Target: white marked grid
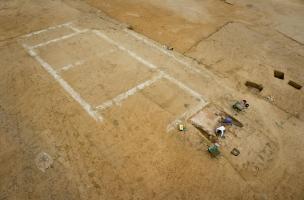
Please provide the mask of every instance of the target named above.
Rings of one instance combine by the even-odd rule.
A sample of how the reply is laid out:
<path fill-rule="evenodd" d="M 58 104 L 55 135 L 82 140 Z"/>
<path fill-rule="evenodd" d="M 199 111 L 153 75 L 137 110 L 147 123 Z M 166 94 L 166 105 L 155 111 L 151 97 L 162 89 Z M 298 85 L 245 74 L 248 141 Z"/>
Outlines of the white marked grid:
<path fill-rule="evenodd" d="M 102 111 L 115 105 L 121 105 L 121 103 L 129 97 L 133 95 L 163 78 L 173 83 L 183 90 L 187 92 L 192 96 L 196 98 L 200 103 L 194 108 L 187 111 L 181 116 L 176 120 L 173 123 L 178 120 L 189 116 L 193 114 L 207 104 L 203 97 L 197 92 L 178 80 L 161 70 L 155 65 L 142 57 L 135 52 L 129 49 L 115 41 L 108 36 L 104 33 L 98 30 L 93 30 L 91 31 L 104 40 L 111 44 L 115 46 L 120 50 L 127 53 L 128 55 L 144 65 L 145 66 L 159 73 L 157 75 L 130 89 L 125 92 L 118 95 L 112 99 L 104 102 L 101 104 L 95 107 L 91 105 L 82 98 L 81 95 L 76 92 L 71 85 L 64 80 L 60 75 L 61 71 L 66 71 L 77 66 L 83 65 L 88 59 L 84 59 L 64 66 L 59 69 L 60 70 L 55 70 L 52 66 L 40 57 L 35 50 L 35 49 L 73 37 L 79 34 L 84 33 L 91 30 L 85 29 L 81 30 L 73 26 L 72 21 L 67 23 L 48 28 L 28 34 L 22 37 L 28 38 L 53 29 L 59 28 L 64 26 L 71 29 L 73 33 L 44 42 L 33 46 L 29 46 L 24 44 L 23 46 L 34 59 L 51 75 L 72 98 L 81 105 L 82 108 L 93 118 L 97 121 L 101 121 L 104 119 L 98 111 Z M 168 125 L 168 130 L 171 129 L 172 125 Z M 166 53 L 166 55 L 173 56 L 170 54 Z M 158 49 L 161 47 L 154 46 Z M 102 56 L 104 54 L 97 54 Z M 111 53 L 112 50 L 108 52 Z"/>
<path fill-rule="evenodd" d="M 61 86 L 75 101 L 79 103 L 84 110 L 94 119 L 99 122 L 103 121 L 103 117 L 97 112 L 95 108 L 82 98 L 80 94 L 75 91 L 73 87 L 62 78 L 60 74 L 60 71 L 64 71 L 75 66 L 80 65 L 83 61 L 77 62 L 64 67 L 57 71 L 48 63 L 39 56 L 35 50 L 37 48 L 41 47 L 70 38 L 75 36 L 81 33 L 87 32 L 89 30 L 80 30 L 76 28 L 71 28 L 73 23 L 70 22 L 63 24 L 52 27 L 31 33 L 24 36 L 22 37 L 27 38 L 29 38 L 35 35 L 42 33 L 65 26 L 69 28 L 73 31 L 75 31 L 71 34 L 66 35 L 38 44 L 33 46 L 29 46 L 23 43 L 23 47 L 28 51 L 29 55 L 33 57 Z"/>
<path fill-rule="evenodd" d="M 154 48 L 158 50 L 164 54 L 172 58 L 179 63 L 193 71 L 193 72 L 203 74 L 203 72 L 199 69 L 190 65 L 185 61 L 181 59 L 176 57 L 171 51 L 169 51 L 163 47 L 162 47 L 149 39 L 147 37 L 140 35 L 137 33 L 133 31 L 128 29 L 124 29 L 124 33 L 125 32 L 129 35 L 130 35 L 135 38 Z"/>

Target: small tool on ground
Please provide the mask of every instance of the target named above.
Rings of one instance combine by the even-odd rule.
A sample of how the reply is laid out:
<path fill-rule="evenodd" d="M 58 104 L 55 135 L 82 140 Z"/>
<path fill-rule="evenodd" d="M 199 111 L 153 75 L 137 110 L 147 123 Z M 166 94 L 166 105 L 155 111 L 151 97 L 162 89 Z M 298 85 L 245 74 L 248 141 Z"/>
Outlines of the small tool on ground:
<path fill-rule="evenodd" d="M 237 156 L 241 153 L 240 152 L 238 149 L 234 148 L 233 149 L 231 152 L 231 154 L 235 155 L 233 156 Z"/>
<path fill-rule="evenodd" d="M 183 124 L 179 124 L 178 126 L 178 130 L 181 131 L 186 131 L 186 126 Z"/>

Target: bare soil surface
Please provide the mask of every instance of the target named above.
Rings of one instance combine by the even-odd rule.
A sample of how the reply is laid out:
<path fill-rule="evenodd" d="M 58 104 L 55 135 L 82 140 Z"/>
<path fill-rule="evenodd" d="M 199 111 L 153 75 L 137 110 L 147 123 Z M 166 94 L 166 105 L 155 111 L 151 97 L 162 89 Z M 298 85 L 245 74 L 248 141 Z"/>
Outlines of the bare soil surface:
<path fill-rule="evenodd" d="M 23 199 L 186 199 L 262 199 L 293 199 L 300 200 L 304 198 L 304 136 L 304 99 L 303 88 L 297 89 L 287 84 L 291 80 L 304 87 L 304 27 L 302 22 L 304 18 L 304 4 L 301 0 L 286 1 L 280 0 L 266 1 L 228 0 L 224 1 L 166 0 L 122 0 L 48 1 L 13 0 L 0 2 L 0 200 Z M 191 125 L 190 118 L 200 111 L 211 116 L 216 114 L 209 106 L 212 105 L 229 114 L 242 123 L 244 127 L 232 126 L 228 128 L 224 138 L 218 138 L 221 154 L 213 159 L 207 150 L 212 141 L 198 129 Z M 245 99 L 251 104 L 244 112 L 236 113 L 231 107 L 235 101 Z M 247 80 L 264 86 L 260 92 L 244 85 Z M 274 69 L 284 73 L 284 80 L 274 77 Z M 184 133 L 177 130 L 178 123 L 183 123 L 187 129 Z M 238 157 L 230 153 L 234 147 L 241 151 Z M 173 52 L 166 47 L 174 47 Z"/>

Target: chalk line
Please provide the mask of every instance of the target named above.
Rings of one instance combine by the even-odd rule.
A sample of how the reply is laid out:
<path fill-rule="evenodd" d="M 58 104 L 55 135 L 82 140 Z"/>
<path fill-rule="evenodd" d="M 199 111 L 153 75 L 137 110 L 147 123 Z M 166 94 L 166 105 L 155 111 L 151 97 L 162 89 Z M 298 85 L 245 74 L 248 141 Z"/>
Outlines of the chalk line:
<path fill-rule="evenodd" d="M 111 50 L 107 52 L 103 52 L 98 54 L 92 55 L 94 56 L 90 56 L 86 59 L 83 59 L 71 64 L 68 64 L 60 68 L 57 72 L 59 72 L 66 71 L 70 69 L 84 64 L 90 60 L 100 56 L 108 55 L 106 54 L 111 53 L 115 51 L 116 50 L 112 49 Z"/>
<path fill-rule="evenodd" d="M 155 65 L 151 63 L 139 56 L 135 53 L 133 52 L 121 45 L 116 42 L 103 33 L 97 30 L 93 30 L 94 33 L 98 36 L 102 38 L 112 44 L 116 46 L 121 50 L 126 52 L 132 57 L 142 63 L 148 67 L 152 69 L 156 69 L 158 67 L 156 66 Z"/>
<path fill-rule="evenodd" d="M 176 84 L 177 86 L 191 94 L 193 97 L 197 98 L 202 101 L 205 101 L 202 95 L 195 91 L 190 88 L 186 85 L 181 82 L 173 77 L 167 74 L 165 74 L 164 77 L 165 78 L 170 81 Z"/>
<path fill-rule="evenodd" d="M 70 23 L 66 25 L 67 27 L 71 29 L 75 32 L 79 32 L 83 31 L 73 26 L 72 23 Z"/>
<path fill-rule="evenodd" d="M 100 32 L 101 31 L 94 30 L 93 32 L 104 39 L 110 43 L 111 43 L 116 46 L 123 51 L 127 52 L 129 55 L 143 64 L 150 68 L 155 69 L 160 72 L 164 74 L 165 78 L 171 81 L 176 84 L 182 89 L 187 91 L 192 95 L 197 98 L 204 100 L 204 99 L 201 95 L 190 88 L 184 84 L 173 77 L 169 75 L 163 71 L 158 69 L 158 67 L 152 63 L 151 63 L 138 55 L 134 52 L 128 49 L 114 41 L 106 35 L 105 34 Z"/>
<path fill-rule="evenodd" d="M 123 30 L 128 34 L 150 46 L 155 48 L 167 55 L 171 57 L 178 62 L 188 68 L 194 72 L 198 73 L 204 76 L 209 78 L 211 77 L 213 81 L 220 85 L 222 85 L 222 83 L 217 79 L 218 77 L 207 69 L 203 70 L 199 68 L 192 65 L 183 59 L 176 57 L 176 55 L 172 52 L 165 49 L 159 44 L 155 42 L 149 38 L 134 31 L 126 28 Z M 194 60 L 193 63 L 194 61 L 196 65 L 203 65 L 205 64 L 201 64 Z M 233 92 L 231 88 L 227 87 L 226 86 L 226 90 L 231 90 L 229 91 Z M 183 55 L 181 54 L 181 56 L 185 56 Z"/>
<path fill-rule="evenodd" d="M 26 45 L 23 46 L 28 50 L 28 53 L 46 70 L 62 87 L 75 101 L 79 103 L 84 110 L 93 118 L 97 121 L 103 121 L 103 119 L 101 115 L 97 113 L 98 112 L 94 110 L 89 103 L 86 102 L 75 90 L 63 79 L 61 77 L 51 66 L 51 65 L 44 61 L 34 50 L 35 49 L 28 49 Z"/>
<path fill-rule="evenodd" d="M 79 66 L 85 63 L 87 61 L 85 60 L 81 60 L 76 62 L 75 63 L 66 65 L 62 67 L 62 68 L 58 70 L 59 72 L 62 71 L 66 71 L 77 66 Z"/>
<path fill-rule="evenodd" d="M 71 95 L 74 100 L 78 102 L 89 115 L 99 122 L 103 120 L 102 116 L 94 109 L 102 110 L 106 109 L 114 105 L 120 105 L 122 101 L 126 99 L 130 96 L 135 94 L 139 91 L 147 87 L 162 78 L 166 78 L 168 80 L 172 82 L 182 89 L 190 93 L 193 97 L 197 98 L 201 102 L 194 108 L 189 110 L 182 115 L 179 119 L 184 118 L 189 116 L 193 113 L 202 108 L 202 106 L 206 104 L 206 102 L 202 96 L 197 92 L 178 80 L 161 70 L 155 65 L 112 39 L 102 32 L 97 30 L 93 30 L 94 33 L 105 40 L 114 45 L 119 49 L 127 53 L 132 57 L 149 68 L 158 71 L 160 74 L 138 85 L 119 95 L 112 99 L 105 102 L 93 109 L 90 104 L 85 101 L 63 78 L 55 71 L 51 65 L 46 62 L 39 56 L 37 54 L 33 49 L 40 47 L 69 38 L 81 33 L 87 32 L 89 30 L 80 30 L 72 26 L 70 22 L 64 25 L 72 29 L 74 33 L 50 40 L 46 42 L 38 44 L 34 46 L 28 46 L 24 45 L 28 52 L 43 67 L 64 89 L 67 93 Z M 84 61 L 78 61 L 76 63 L 64 66 L 61 70 L 67 70 L 78 65 L 82 65 Z M 168 55 L 176 57 L 163 49 L 161 50 Z M 161 48 L 158 47 L 154 44 L 159 50 Z"/>
<path fill-rule="evenodd" d="M 42 34 L 40 33 L 46 32 L 50 30 L 51 30 L 65 26 L 67 26 L 71 24 L 72 24 L 72 22 L 69 22 L 62 24 L 54 26 L 53 26 L 43 29 L 36 31 L 33 32 L 22 36 L 21 37 L 27 38 L 32 36 L 35 35 Z"/>
<path fill-rule="evenodd" d="M 174 123 L 178 120 L 183 118 L 186 119 L 191 116 L 198 111 L 203 108 L 203 106 L 207 105 L 207 101 L 203 98 L 203 96 L 186 85 L 158 68 L 157 66 L 141 57 L 134 52 L 128 49 L 114 41 L 106 35 L 102 33 L 99 31 L 95 30 L 94 33 L 103 38 L 107 41 L 118 47 L 120 49 L 127 52 L 130 56 L 134 58 L 148 67 L 156 70 L 162 74 L 164 75 L 162 77 L 172 82 L 182 89 L 189 93 L 200 101 L 200 103 L 194 107 L 195 108 L 190 109 L 183 114 L 176 120 L 170 124 L 168 126 L 167 131 L 170 131 L 173 127 L 174 129 Z M 97 107 L 100 109 L 105 109 L 111 106 L 116 102 L 112 100 L 110 100 L 99 106 Z M 125 93 L 121 95 L 124 99 L 128 97 L 128 96 L 130 96 Z M 129 92 L 133 93 L 134 89 L 133 89 L 132 88 Z"/>
<path fill-rule="evenodd" d="M 30 49 L 33 49 L 45 46 L 50 44 L 53 43 L 63 40 L 70 38 L 79 34 L 84 33 L 88 31 L 86 28 L 85 30 L 79 31 L 81 32 L 76 32 L 66 35 L 44 42 L 33 46 L 29 46 Z"/>
<path fill-rule="evenodd" d="M 95 108 L 99 110 L 104 110 L 114 105 L 121 105 L 121 102 L 128 98 L 128 97 L 133 95 L 147 87 L 151 85 L 162 78 L 163 78 L 164 74 L 163 73 L 159 73 L 159 74 L 151 79 L 144 82 L 136 86 L 121 94 L 120 94 L 114 98 L 105 102 Z"/>
<path fill-rule="evenodd" d="M 158 45 L 154 42 L 153 42 L 148 38 L 137 33 L 133 31 L 128 29 L 124 29 L 124 33 L 125 32 L 130 35 L 139 40 L 144 42 L 146 44 L 157 49 L 168 56 L 172 58 L 179 63 L 183 65 L 193 71 L 197 73 L 199 73 L 203 74 L 202 70 L 199 69 L 195 67 L 191 66 L 185 61 L 176 57 L 173 53 L 165 49 L 159 45 Z"/>
<path fill-rule="evenodd" d="M 200 103 L 195 106 L 191 109 L 190 109 L 185 112 L 175 120 L 168 125 L 166 131 L 169 132 L 177 128 L 178 124 L 186 120 L 192 116 L 207 105 L 208 105 L 208 102 L 204 101 L 201 101 Z"/>
<path fill-rule="evenodd" d="M 204 98 L 203 96 L 186 85 L 173 77 L 169 75 L 161 70 L 157 69 L 159 71 L 163 73 L 163 78 L 167 79 L 175 84 L 180 88 L 186 91 L 196 98 L 200 101 L 198 104 L 191 109 L 188 110 L 167 126 L 167 132 L 168 132 L 175 128 L 177 123 L 182 120 L 186 120 L 187 119 L 196 113 L 208 104 L 208 103 Z M 177 58 L 173 53 L 169 52 L 161 47 L 146 39 L 134 32 L 133 31 L 125 30 L 126 32 L 147 44 L 157 49 L 175 60 L 193 71 L 198 73 L 202 73 L 202 71 L 196 68 L 189 65 L 184 61 L 180 59 Z M 128 53 L 137 60 L 144 64 L 148 63 L 149 66 L 153 66 L 154 70 L 158 67 L 144 59 L 122 46 L 113 41 L 103 34 L 103 38 L 107 38 L 106 40 L 113 44 L 120 47 L 121 50 L 127 50 Z M 105 105 L 109 106 L 109 103 Z M 135 54 L 137 56 L 132 56 Z M 99 34 L 102 34 L 99 32 L 98 30 Z"/>

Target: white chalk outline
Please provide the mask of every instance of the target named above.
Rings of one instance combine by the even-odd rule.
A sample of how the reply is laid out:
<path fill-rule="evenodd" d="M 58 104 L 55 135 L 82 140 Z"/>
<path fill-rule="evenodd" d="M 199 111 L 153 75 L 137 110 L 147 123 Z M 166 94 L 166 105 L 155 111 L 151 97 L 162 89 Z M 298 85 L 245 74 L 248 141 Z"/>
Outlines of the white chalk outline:
<path fill-rule="evenodd" d="M 192 71 L 196 73 L 198 73 L 204 75 L 210 72 L 204 72 L 200 69 L 191 65 L 185 61 L 181 59 L 176 57 L 176 55 L 172 52 L 165 49 L 159 44 L 147 37 L 139 34 L 136 32 L 132 30 L 125 28 L 124 31 L 125 32 L 129 35 L 156 49 L 168 56 L 172 58 L 176 61 Z M 170 76 L 166 76 L 164 77 L 178 85 L 179 87 L 186 90 L 191 93 L 194 97 L 197 97 L 201 101 L 198 105 L 191 109 L 185 112 L 179 117 L 168 125 L 167 128 L 167 132 L 169 132 L 175 129 L 176 128 L 178 123 L 187 119 L 192 116 L 204 107 L 209 104 L 208 102 L 203 100 L 203 99 L 200 94 L 199 96 L 195 91 L 188 87 L 184 88 L 185 86 L 184 84 L 180 84 L 180 81 L 177 80 Z"/>
<path fill-rule="evenodd" d="M 182 89 L 186 91 L 192 95 L 194 97 L 200 100 L 205 101 L 203 97 L 198 93 L 190 88 L 186 85 L 176 79 L 171 76 L 167 74 L 166 73 L 164 77 L 168 80 L 172 82 Z"/>
<path fill-rule="evenodd" d="M 132 57 L 138 61 L 142 63 L 148 67 L 152 69 L 157 69 L 157 65 L 156 67 L 155 65 L 151 63 L 139 56 L 137 54 L 121 45 L 116 42 L 100 31 L 96 30 L 91 31 L 94 33 L 98 36 L 102 38 L 112 44 L 116 46 L 121 50 L 126 52 Z"/>
<path fill-rule="evenodd" d="M 34 59 L 51 75 L 62 87 L 75 101 L 79 103 L 86 112 L 93 118 L 97 121 L 103 121 L 103 117 L 99 114 L 98 115 L 97 111 L 92 108 L 90 104 L 85 101 L 66 81 L 52 68 L 52 66 L 45 61 L 36 53 L 34 49 L 29 49 L 28 46 L 24 45 L 23 46 Z"/>
<path fill-rule="evenodd" d="M 23 47 L 28 51 L 29 55 L 33 57 L 62 87 L 75 101 L 79 103 L 84 110 L 94 119 L 97 121 L 102 122 L 103 118 L 97 111 L 93 109 L 91 105 L 84 100 L 70 85 L 64 80 L 52 66 L 45 61 L 36 53 L 34 49 L 40 47 L 72 37 L 81 33 L 87 32 L 88 30 L 87 29 L 81 30 L 72 27 L 72 22 L 67 23 L 51 27 L 38 31 L 25 35 L 26 38 L 54 29 L 66 26 L 73 30 L 75 32 L 71 34 L 70 34 L 41 43 L 33 46 L 29 46 L 23 43 Z M 80 65 L 81 63 L 82 62 L 77 62 L 74 64 Z M 66 71 L 68 68 L 66 65 L 65 67 Z"/>
<path fill-rule="evenodd" d="M 75 62 L 75 63 L 64 65 L 66 66 L 61 67 L 58 71 L 58 72 L 65 71 L 69 70 L 70 69 L 84 64 L 93 58 L 94 58 L 107 55 L 108 54 L 115 52 L 115 51 L 116 50 L 112 49 L 111 50 L 107 52 L 103 52 L 101 53 L 95 54 L 92 56 L 90 56 L 86 59 L 80 60 Z"/>
<path fill-rule="evenodd" d="M 165 78 L 171 81 L 177 85 L 182 89 L 188 92 L 195 97 L 200 99 L 201 100 L 205 101 L 202 95 L 201 95 L 190 88 L 183 83 L 179 81 L 173 77 L 169 75 L 163 71 L 159 69 L 158 68 L 157 66 L 138 55 L 134 52 L 119 44 L 110 38 L 105 34 L 100 31 L 96 30 L 91 31 L 93 32 L 98 36 L 104 39 L 110 43 L 116 46 L 123 51 L 127 52 L 129 55 L 138 61 L 145 65 L 149 68 L 156 70 L 159 72 L 164 74 Z"/>
<path fill-rule="evenodd" d="M 197 73 L 203 74 L 203 71 L 195 67 L 191 66 L 185 61 L 176 57 L 171 51 L 165 49 L 150 39 L 142 35 L 140 35 L 136 32 L 128 29 L 127 28 L 123 30 L 125 32 L 129 35 L 130 35 L 139 40 L 150 46 L 159 50 L 159 51 L 172 58 L 179 63 L 193 71 Z"/>
<path fill-rule="evenodd" d="M 78 61 L 73 64 L 66 65 L 57 72 L 54 68 L 40 57 L 34 50 L 36 48 L 42 47 L 52 43 L 60 41 L 72 37 L 81 33 L 84 33 L 90 31 L 87 29 L 80 30 L 74 27 L 71 22 L 59 25 L 38 31 L 28 34 L 23 37 L 30 37 L 41 33 L 50 30 L 64 26 L 68 27 L 75 32 L 70 34 L 57 38 L 32 46 L 28 46 L 24 44 L 23 46 L 34 59 L 63 87 L 66 92 L 72 96 L 72 98 L 80 104 L 87 113 L 97 121 L 103 121 L 103 117 L 95 109 L 102 110 L 109 108 L 114 105 L 121 105 L 121 102 L 128 98 L 130 96 L 135 94 L 139 91 L 149 86 L 162 78 L 164 78 L 170 81 L 175 84 L 182 89 L 190 93 L 193 97 L 197 98 L 200 102 L 198 105 L 182 114 L 178 119 L 171 123 L 171 124 L 175 122 L 180 119 L 188 117 L 196 112 L 200 109 L 207 104 L 207 103 L 201 95 L 186 85 L 158 68 L 157 66 L 150 62 L 145 59 L 134 52 L 121 45 L 109 37 L 105 34 L 98 30 L 93 30 L 92 32 L 115 46 L 119 49 L 127 53 L 132 57 L 149 68 L 154 70 L 158 72 L 159 74 L 151 79 L 144 82 L 130 89 L 124 93 L 122 93 L 112 99 L 105 102 L 98 106 L 93 109 L 91 105 L 84 100 L 58 73 L 61 71 L 65 71 L 73 67 L 84 64 L 85 60 Z M 173 54 L 168 52 L 155 44 L 139 36 L 134 33 L 133 36 L 143 41 L 147 44 L 160 50 L 167 55 L 173 58 L 182 64 L 188 67 L 187 63 L 177 58 Z M 173 127 L 172 125 L 168 125 L 168 127 Z M 191 69 L 197 69 L 193 68 L 190 66 Z M 168 130 L 172 128 L 167 128 Z"/>
<path fill-rule="evenodd" d="M 119 95 L 112 99 L 107 101 L 96 107 L 96 109 L 100 110 L 104 110 L 114 105 L 121 105 L 121 102 L 127 99 L 128 97 L 133 95 L 147 87 L 151 85 L 157 81 L 164 77 L 164 75 L 163 73 L 159 73 L 159 74 L 151 79 L 144 82 L 138 85 L 133 88 L 130 89 L 124 93 L 119 94 Z"/>
<path fill-rule="evenodd" d="M 84 30 L 81 30 L 73 26 L 72 23 L 67 23 L 69 24 L 64 25 L 71 29 L 75 32 L 80 32 Z"/>
<path fill-rule="evenodd" d="M 47 28 L 32 32 L 28 34 L 27 34 L 20 37 L 26 38 L 31 37 L 31 36 L 40 34 L 44 32 L 48 32 L 47 31 L 59 28 L 66 26 L 68 26 L 72 24 L 72 22 L 67 22 L 59 25 L 53 26 Z"/>
<path fill-rule="evenodd" d="M 178 121 L 182 119 L 187 119 L 208 104 L 208 102 L 204 99 L 202 95 L 192 89 L 186 85 L 158 68 L 157 66 L 138 55 L 134 52 L 119 44 L 110 38 L 105 34 L 98 30 L 94 30 L 91 32 L 93 32 L 98 36 L 104 39 L 110 43 L 116 46 L 121 50 L 126 52 L 132 57 L 143 64 L 147 66 L 147 67 L 157 71 L 163 75 L 162 77 L 170 81 L 175 84 L 180 88 L 191 94 L 191 95 L 196 98 L 201 102 L 193 108 L 188 110 L 175 120 L 171 123 L 169 124 L 167 128 L 167 132 L 168 132 L 174 128 L 174 124 Z M 99 106 L 97 106 L 101 109 L 105 109 L 112 106 L 114 100 L 112 99 Z M 120 96 L 126 97 L 131 96 L 126 93 L 124 93 Z M 133 94 L 136 92 L 132 93 Z"/>
<path fill-rule="evenodd" d="M 33 46 L 29 46 L 30 49 L 33 49 L 42 47 L 50 44 L 53 43 L 63 40 L 73 37 L 82 33 L 88 32 L 88 30 L 86 29 L 84 30 L 82 30 L 78 32 L 70 33 L 72 34 L 65 35 L 61 37 L 56 38 L 45 42 L 41 43 L 38 44 Z"/>
<path fill-rule="evenodd" d="M 185 112 L 175 120 L 168 125 L 166 131 L 169 132 L 177 128 L 178 124 L 186 120 L 195 114 L 200 110 L 209 104 L 208 102 L 202 101 L 194 107 L 190 109 Z"/>
<path fill-rule="evenodd" d="M 134 31 L 127 28 L 125 28 L 124 31 L 125 32 L 129 35 L 143 42 L 148 45 L 157 49 L 161 52 L 171 57 L 179 63 L 183 65 L 185 67 L 191 70 L 192 72 L 199 73 L 199 74 L 204 76 L 205 77 L 214 77 L 212 80 L 220 85 L 223 83 L 220 83 L 214 75 L 213 73 L 208 70 L 203 70 L 197 67 L 196 66 L 199 65 L 203 65 L 194 60 L 188 61 L 183 60 L 185 59 L 179 58 L 175 55 L 184 56 L 185 58 L 185 55 L 165 49 L 158 43 L 145 36 L 138 33 Z M 229 91 L 234 92 L 228 87 L 227 86 L 226 90 L 231 90 Z M 197 65 L 195 66 L 192 65 Z"/>
<path fill-rule="evenodd" d="M 82 60 L 78 61 L 72 64 L 68 64 L 59 69 L 58 72 L 65 71 L 66 71 L 77 66 L 83 65 L 86 61 L 87 60 Z"/>

